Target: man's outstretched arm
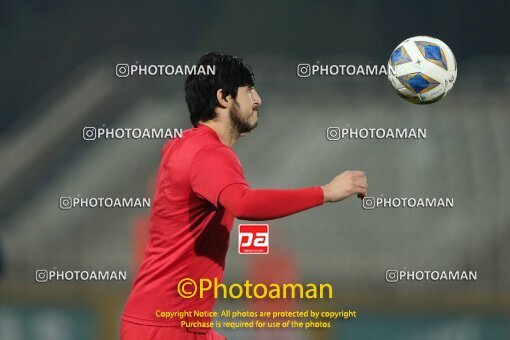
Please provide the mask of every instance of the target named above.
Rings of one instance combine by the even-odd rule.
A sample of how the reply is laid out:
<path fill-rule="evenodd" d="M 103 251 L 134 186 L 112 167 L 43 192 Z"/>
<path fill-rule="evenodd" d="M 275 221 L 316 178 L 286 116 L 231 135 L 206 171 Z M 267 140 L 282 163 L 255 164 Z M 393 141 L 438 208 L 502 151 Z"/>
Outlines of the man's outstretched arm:
<path fill-rule="evenodd" d="M 355 194 L 366 195 L 367 187 L 367 181 L 363 172 L 357 171 L 346 171 L 333 179 L 330 183 L 321 187 L 314 187 L 308 188 L 287 190 L 271 189 L 250 189 L 248 185 L 240 183 L 232 184 L 227 187 L 220 193 L 219 200 L 220 204 L 233 214 L 236 218 L 247 220 L 270 220 L 287 216 L 321 205 L 326 202 L 337 202 Z"/>

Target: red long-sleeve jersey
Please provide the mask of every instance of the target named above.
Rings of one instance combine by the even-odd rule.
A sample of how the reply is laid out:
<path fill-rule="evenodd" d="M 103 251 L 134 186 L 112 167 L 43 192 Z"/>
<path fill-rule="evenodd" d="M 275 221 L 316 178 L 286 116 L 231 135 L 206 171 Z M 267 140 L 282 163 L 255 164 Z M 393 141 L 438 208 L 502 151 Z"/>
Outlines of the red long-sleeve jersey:
<path fill-rule="evenodd" d="M 158 316 L 158 311 L 170 312 L 191 310 L 212 311 L 214 307 L 213 291 L 206 292 L 203 298 L 185 299 L 178 295 L 177 284 L 182 278 L 191 278 L 197 282 L 203 278 L 222 280 L 229 240 L 234 218 L 253 220 L 268 220 L 285 216 L 323 204 L 324 197 L 322 189 L 318 187 L 291 190 L 251 189 L 245 179 L 240 162 L 233 150 L 222 143 L 213 129 L 203 125 L 183 132 L 183 138 L 173 140 L 165 145 L 159 170 L 157 186 L 150 217 L 149 242 L 144 254 L 144 258 L 122 316 L 123 320 L 140 324 L 158 326 L 180 326 L 180 319 L 165 319 Z M 187 317 L 187 321 L 197 321 L 207 322 L 211 319 Z M 207 330 L 198 328 L 189 331 L 203 332 Z"/>

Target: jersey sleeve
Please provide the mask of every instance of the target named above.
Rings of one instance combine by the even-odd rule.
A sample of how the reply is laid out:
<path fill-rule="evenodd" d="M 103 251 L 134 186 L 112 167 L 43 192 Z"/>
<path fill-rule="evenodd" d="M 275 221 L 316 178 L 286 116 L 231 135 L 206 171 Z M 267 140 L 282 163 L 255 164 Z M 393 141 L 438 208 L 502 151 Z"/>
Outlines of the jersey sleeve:
<path fill-rule="evenodd" d="M 324 200 L 324 195 L 323 190 L 319 187 L 314 187 L 295 189 L 252 189 L 246 186 L 237 184 L 229 186 L 223 190 L 219 198 L 220 204 L 228 210 L 237 218 L 243 220 L 251 220 L 255 221 L 276 219 L 294 214 L 323 204 Z"/>
<path fill-rule="evenodd" d="M 232 184 L 243 184 L 248 186 L 243 173 L 240 161 L 233 151 L 226 146 L 205 147 L 198 151 L 191 165 L 190 174 L 190 180 L 192 189 L 194 193 L 208 201 L 216 207 L 218 207 L 219 196 L 223 189 Z"/>

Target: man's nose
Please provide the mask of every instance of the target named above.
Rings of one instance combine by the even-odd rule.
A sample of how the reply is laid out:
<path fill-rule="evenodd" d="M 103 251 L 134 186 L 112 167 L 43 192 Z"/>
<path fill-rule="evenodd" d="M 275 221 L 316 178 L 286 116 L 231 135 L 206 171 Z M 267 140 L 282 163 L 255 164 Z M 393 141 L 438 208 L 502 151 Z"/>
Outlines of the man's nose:
<path fill-rule="evenodd" d="M 253 95 L 254 93 L 253 98 L 254 104 L 257 104 L 259 107 L 262 103 L 262 102 L 261 98 L 255 89 L 254 91 L 253 89 Z"/>

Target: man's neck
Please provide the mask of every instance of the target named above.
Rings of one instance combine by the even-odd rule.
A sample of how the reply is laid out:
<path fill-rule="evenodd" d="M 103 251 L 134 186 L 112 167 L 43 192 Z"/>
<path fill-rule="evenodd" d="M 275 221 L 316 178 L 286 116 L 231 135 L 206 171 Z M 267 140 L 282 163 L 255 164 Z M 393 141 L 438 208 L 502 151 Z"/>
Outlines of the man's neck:
<path fill-rule="evenodd" d="M 199 125 L 203 125 L 207 126 L 215 131 L 222 143 L 228 146 L 228 147 L 232 147 L 237 141 L 239 137 L 235 135 L 234 131 L 230 124 L 226 124 L 214 120 L 210 120 L 205 122 L 199 122 Z"/>

